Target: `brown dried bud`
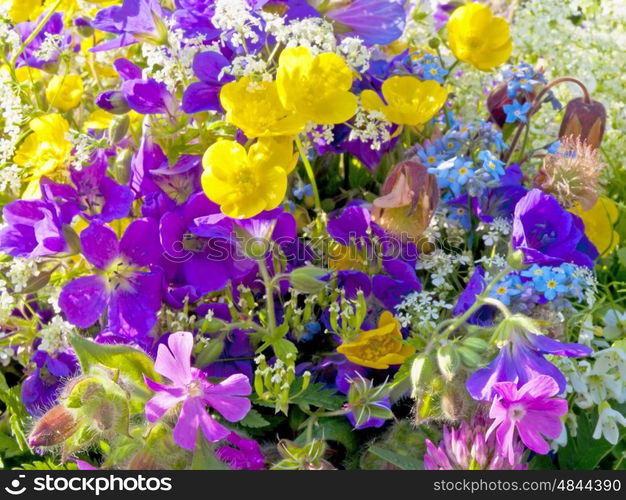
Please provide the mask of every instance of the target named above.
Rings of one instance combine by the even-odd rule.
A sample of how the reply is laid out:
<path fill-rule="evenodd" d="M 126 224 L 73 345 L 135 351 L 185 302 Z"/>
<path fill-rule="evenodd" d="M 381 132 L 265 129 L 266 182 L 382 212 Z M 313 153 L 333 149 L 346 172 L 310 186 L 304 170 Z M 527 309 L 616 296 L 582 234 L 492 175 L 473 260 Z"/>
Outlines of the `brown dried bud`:
<path fill-rule="evenodd" d="M 405 235 L 414 240 L 418 240 L 428 226 L 437 208 L 439 201 L 439 191 L 436 178 L 427 172 L 427 168 L 415 159 L 404 161 L 395 166 L 389 174 L 382 187 L 382 196 L 374 200 L 372 210 L 372 215 L 375 222 L 395 235 Z"/>
<path fill-rule="evenodd" d="M 604 105 L 600 102 L 580 97 L 572 100 L 567 104 L 559 132 L 559 138 L 562 139 L 572 136 L 579 139 L 583 142 L 596 149 L 600 146 L 606 126 L 606 111 Z"/>
<path fill-rule="evenodd" d="M 502 129 L 506 120 L 506 114 L 503 108 L 504 106 L 512 103 L 513 99 L 508 96 L 507 85 L 506 82 L 495 89 L 495 90 L 490 93 L 487 99 L 487 108 L 490 114 L 492 121 L 497 124 Z M 527 102 L 529 97 L 531 101 L 536 97 L 534 92 L 529 93 L 527 99 L 526 94 L 517 97 L 517 100 L 522 104 Z"/>
<path fill-rule="evenodd" d="M 31 447 L 50 446 L 61 444 L 77 430 L 78 424 L 71 411 L 61 405 L 57 405 L 44 414 L 39 420 L 30 434 L 28 438 L 28 442 Z"/>

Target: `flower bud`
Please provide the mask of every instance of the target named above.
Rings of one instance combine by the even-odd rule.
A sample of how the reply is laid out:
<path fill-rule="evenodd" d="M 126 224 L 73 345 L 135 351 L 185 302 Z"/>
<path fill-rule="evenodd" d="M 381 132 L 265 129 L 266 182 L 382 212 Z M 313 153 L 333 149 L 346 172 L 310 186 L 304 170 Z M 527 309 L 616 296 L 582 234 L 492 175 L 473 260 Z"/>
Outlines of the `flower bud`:
<path fill-rule="evenodd" d="M 81 253 L 82 248 L 81 247 L 80 239 L 78 235 L 74 229 L 69 225 L 63 225 L 62 231 L 64 238 L 70 250 L 73 254 L 77 254 Z"/>
<path fill-rule="evenodd" d="M 439 201 L 439 190 L 436 179 L 433 175 L 429 174 L 427 168 L 414 158 L 402 162 L 395 166 L 389 174 L 382 187 L 382 195 L 373 201 L 372 214 L 374 221 L 395 235 L 405 235 L 414 240 L 418 240 L 428 226 L 437 208 Z"/>
<path fill-rule="evenodd" d="M 327 286 L 327 282 L 320 280 L 329 274 L 329 270 L 311 266 L 294 269 L 289 275 L 289 280 L 292 287 L 298 291 L 304 293 L 316 293 L 322 290 Z"/>
<path fill-rule="evenodd" d="M 102 109 L 113 114 L 123 114 L 129 112 L 130 108 L 123 93 L 120 91 L 107 91 L 98 95 L 95 100 L 95 104 Z"/>
<path fill-rule="evenodd" d="M 455 346 L 449 344 L 439 348 L 437 351 L 437 361 L 440 373 L 442 374 L 447 381 L 451 381 L 454 377 L 460 365 L 460 358 Z"/>
<path fill-rule="evenodd" d="M 508 254 L 507 258 L 507 262 L 511 269 L 516 270 L 522 270 L 527 267 L 524 262 L 524 254 L 522 250 L 516 250 L 514 251 L 511 249 Z"/>
<path fill-rule="evenodd" d="M 109 139 L 112 144 L 117 144 L 122 141 L 128 132 L 130 123 L 130 119 L 128 114 L 125 114 L 117 118 L 112 121 L 109 127 Z"/>
<path fill-rule="evenodd" d="M 61 444 L 68 438 L 74 434 L 78 427 L 78 423 L 74 416 L 73 412 L 61 405 L 56 405 L 41 417 L 28 437 L 28 442 L 31 447 L 50 446 Z"/>
<path fill-rule="evenodd" d="M 586 101 L 583 97 L 572 99 L 566 106 L 559 133 L 559 138 L 563 139 L 570 136 L 574 136 L 594 148 L 599 148 L 604 134 L 606 123 L 606 111 L 604 105 L 597 101 L 590 99 Z"/>
<path fill-rule="evenodd" d="M 429 386 L 434 375 L 433 364 L 431 356 L 424 354 L 417 355 L 412 364 L 411 371 L 412 397 L 414 398 L 427 387 Z"/>
<path fill-rule="evenodd" d="M 201 368 L 203 368 L 207 366 L 217 359 L 222 353 L 224 349 L 224 341 L 221 339 L 211 339 L 208 343 L 196 357 L 196 365 Z"/>
<path fill-rule="evenodd" d="M 83 17 L 79 17 L 74 20 L 74 24 L 80 36 L 84 38 L 88 38 L 92 36 L 94 32 L 93 26 L 92 28 L 89 18 Z"/>
<path fill-rule="evenodd" d="M 128 149 L 123 149 L 120 153 L 115 160 L 115 169 L 116 177 L 117 181 L 123 184 L 127 184 L 130 177 L 131 164 L 132 160 L 132 151 Z"/>
<path fill-rule="evenodd" d="M 463 384 L 457 383 L 447 384 L 441 398 L 441 410 L 444 417 L 454 421 L 464 418 L 467 414 L 470 407 L 470 400 L 466 389 Z"/>

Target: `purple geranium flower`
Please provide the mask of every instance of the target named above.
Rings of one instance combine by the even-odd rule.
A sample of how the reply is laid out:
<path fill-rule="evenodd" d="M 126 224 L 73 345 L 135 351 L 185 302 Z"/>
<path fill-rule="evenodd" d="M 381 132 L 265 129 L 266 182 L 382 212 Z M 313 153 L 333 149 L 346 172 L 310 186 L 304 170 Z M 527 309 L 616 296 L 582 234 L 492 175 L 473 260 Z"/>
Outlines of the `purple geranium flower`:
<path fill-rule="evenodd" d="M 474 271 L 465 288 L 458 298 L 453 311 L 454 316 L 458 316 L 464 314 L 468 309 L 474 305 L 477 296 L 483 292 L 486 286 L 485 279 L 485 272 L 483 266 L 476 266 Z M 481 306 L 466 320 L 470 324 L 482 326 L 489 326 L 492 324 L 495 312 L 495 308 L 488 306 Z"/>
<path fill-rule="evenodd" d="M 516 382 L 519 386 L 541 375 L 546 375 L 554 379 L 559 388 L 559 392 L 564 392 L 566 385 L 566 379 L 556 366 L 545 359 L 545 355 L 549 355 L 572 357 L 581 357 L 590 355 L 593 349 L 576 343 L 562 343 L 549 337 L 528 332 L 513 328 L 508 342 L 501 349 L 497 357 L 486 367 L 478 370 L 469 377 L 466 384 L 467 390 L 474 399 L 481 400 L 492 400 L 495 394 L 495 385 L 500 382 Z"/>
<path fill-rule="evenodd" d="M 161 245 L 164 252 L 161 264 L 169 282 L 175 286 L 189 285 L 194 288 L 196 296 L 223 289 L 230 281 L 238 281 L 255 269 L 256 263 L 242 255 L 237 247 L 230 219 L 224 217 L 217 205 L 209 200 L 203 192 L 195 193 L 186 203 L 161 216 L 159 228 Z"/>
<path fill-rule="evenodd" d="M 108 308 L 109 326 L 113 332 L 125 331 L 140 336 L 149 332 L 156 322 L 156 314 L 161 304 L 161 285 L 162 277 L 160 272 L 144 272 L 136 269 L 156 263 L 161 252 L 158 242 L 158 230 L 156 221 L 145 218 L 135 220 L 129 225 L 120 241 L 112 229 L 99 221 L 93 221 L 80 235 L 82 253 L 89 262 L 104 273 L 80 277 L 65 285 L 59 297 L 59 305 L 70 322 L 81 328 L 86 328 L 94 324 Z"/>
<path fill-rule="evenodd" d="M 211 20 L 214 15 L 214 0 L 175 0 L 175 10 L 172 18 L 176 21 L 175 28 L 184 30 L 186 37 L 195 37 L 202 34 L 208 42 L 215 39 L 220 35 L 220 30 L 216 29 Z"/>
<path fill-rule="evenodd" d="M 514 382 L 503 382 L 496 384 L 494 388 L 498 395 L 492 405 L 489 415 L 494 421 L 488 431 L 487 437 L 495 430 L 498 447 L 502 454 L 508 458 L 511 464 L 516 463 L 516 430 L 524 444 L 529 448 L 539 454 L 546 454 L 551 448 L 542 436 L 552 439 L 558 438 L 561 432 L 563 424 L 560 417 L 568 412 L 567 400 L 558 398 L 554 398 L 560 391 L 558 384 L 549 376 L 541 375 L 525 383 L 520 389 Z"/>
<path fill-rule="evenodd" d="M 223 85 L 234 80 L 231 75 L 223 73 L 223 70 L 230 65 L 230 62 L 225 56 L 218 52 L 212 51 L 195 54 L 193 65 L 193 69 L 196 76 L 200 81 L 193 83 L 186 89 L 182 99 L 182 107 L 184 112 L 189 114 L 201 111 L 222 111 L 219 96 L 221 89 Z"/>
<path fill-rule="evenodd" d="M 16 65 L 18 67 L 27 66 L 40 69 L 47 65 L 51 65 L 57 62 L 58 55 L 72 43 L 72 37 L 69 31 L 65 30 L 62 13 L 54 13 L 35 37 L 25 48 L 18 58 Z M 60 43 L 57 50 L 52 54 L 50 58 L 45 60 L 41 59 L 36 55 L 44 42 L 49 36 L 60 37 Z M 20 36 L 22 41 L 26 41 L 46 14 L 44 12 L 36 22 L 23 22 L 16 25 L 16 29 Z"/>
<path fill-rule="evenodd" d="M 94 29 L 115 34 L 119 36 L 98 45 L 90 50 L 94 52 L 109 50 L 127 46 L 145 40 L 160 41 L 168 34 L 164 30 L 165 25 L 162 20 L 170 15 L 169 11 L 162 8 L 159 0 L 124 0 L 121 6 L 115 5 L 99 11 L 91 24 Z"/>
<path fill-rule="evenodd" d="M 78 362 L 72 351 L 53 354 L 38 349 L 30 360 L 36 364 L 35 370 L 29 374 L 23 382 L 21 395 L 23 404 L 33 416 L 42 413 L 56 402 L 57 395 L 65 380 L 74 375 L 78 370 Z"/>
<path fill-rule="evenodd" d="M 69 224 L 74 216 L 79 211 L 77 205 L 70 209 L 64 205 L 60 205 L 48 199 L 40 200 L 17 200 L 3 206 L 3 218 L 6 225 L 0 231 L 0 250 L 14 257 L 31 258 L 53 255 L 67 251 L 68 247 L 63 232 L 63 226 Z"/>
<path fill-rule="evenodd" d="M 572 263 L 582 266 L 593 267 L 594 260 L 599 256 L 596 249 L 586 236 L 584 230 L 584 224 L 579 217 L 563 209 L 554 197 L 544 193 L 538 189 L 532 189 L 516 205 L 514 216 L 512 234 L 512 245 L 515 250 L 521 250 L 524 254 L 526 263 L 544 265 L 557 266 L 565 262 Z"/>
<path fill-rule="evenodd" d="M 200 428 L 208 441 L 215 442 L 229 436 L 229 430 L 217 422 L 206 410 L 206 405 L 214 408 L 228 421 L 235 422 L 244 418 L 252 406 L 247 396 L 251 393 L 251 387 L 247 377 L 242 374 L 233 375 L 218 384 L 212 384 L 207 380 L 201 371 L 191 366 L 191 354 L 193 347 L 193 335 L 187 331 L 170 334 L 167 346 L 163 344 L 159 345 L 155 366 L 156 371 L 169 379 L 172 383 L 168 385 L 159 384 L 145 377 L 146 385 L 157 394 L 146 403 L 145 412 L 147 419 L 151 422 L 155 422 L 171 409 L 182 403 L 181 409 L 173 434 L 174 441 L 184 449 L 194 450 L 198 432 Z"/>
<path fill-rule="evenodd" d="M 386 45 L 392 43 L 402 36 L 406 22 L 406 14 L 402 0 L 352 0 L 348 2 L 342 2 L 340 6 L 336 8 L 332 7 L 323 13 L 338 25 L 336 29 L 339 33 L 360 38 L 368 45 Z"/>

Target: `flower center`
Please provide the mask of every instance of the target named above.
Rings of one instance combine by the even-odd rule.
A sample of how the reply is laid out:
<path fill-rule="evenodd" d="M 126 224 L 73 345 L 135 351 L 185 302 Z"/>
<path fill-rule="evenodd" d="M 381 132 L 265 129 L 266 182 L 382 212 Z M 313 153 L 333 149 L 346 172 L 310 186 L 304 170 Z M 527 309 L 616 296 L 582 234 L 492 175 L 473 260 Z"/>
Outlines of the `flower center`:
<path fill-rule="evenodd" d="M 203 391 L 200 380 L 194 380 L 194 381 L 187 385 L 187 393 L 189 397 L 195 397 L 203 395 Z"/>
<path fill-rule="evenodd" d="M 518 421 L 522 420 L 526 413 L 526 410 L 524 406 L 520 404 L 515 404 L 517 405 L 512 405 L 509 410 L 509 415 L 512 421 Z"/>

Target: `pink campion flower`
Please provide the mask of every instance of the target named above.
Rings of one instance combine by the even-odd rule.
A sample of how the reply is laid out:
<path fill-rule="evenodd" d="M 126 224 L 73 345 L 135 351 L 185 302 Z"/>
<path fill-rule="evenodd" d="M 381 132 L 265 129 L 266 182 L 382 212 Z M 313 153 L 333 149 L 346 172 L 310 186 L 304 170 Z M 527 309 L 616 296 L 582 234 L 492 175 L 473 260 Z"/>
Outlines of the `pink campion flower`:
<path fill-rule="evenodd" d="M 171 380 L 172 384 L 162 385 L 144 377 L 149 388 L 157 393 L 145 406 L 146 417 L 151 422 L 158 420 L 170 409 L 182 403 L 180 413 L 173 434 L 174 441 L 183 448 L 194 450 L 199 427 L 208 441 L 215 442 L 227 437 L 230 431 L 214 419 L 207 411 L 207 405 L 215 409 L 227 420 L 233 422 L 243 419 L 250 410 L 251 404 L 247 396 L 252 392 L 248 378 L 242 374 L 233 374 L 218 384 L 211 384 L 201 371 L 191 366 L 191 354 L 193 346 L 193 335 L 188 332 L 178 332 L 170 335 L 168 339 L 168 345 L 159 344 L 155 366 L 155 371 Z"/>
<path fill-rule="evenodd" d="M 493 402 L 489 415 L 494 420 L 487 433 L 487 437 L 496 430 L 496 440 L 501 453 L 513 464 L 516 456 L 516 429 L 522 442 L 530 449 L 540 454 L 546 454 L 551 448 L 542 436 L 552 439 L 558 438 L 562 430 L 562 423 L 560 416 L 566 414 L 568 410 L 567 400 L 560 398 L 554 398 L 559 392 L 559 386 L 553 378 L 545 375 L 541 375 L 532 379 L 518 389 L 515 382 L 504 382 L 496 383 L 493 387 L 497 394 Z"/>
<path fill-rule="evenodd" d="M 234 432 L 230 432 L 226 439 L 227 444 L 220 446 L 216 451 L 216 457 L 220 460 L 226 462 L 233 470 L 261 470 L 265 469 L 265 458 L 257 441 L 244 438 Z"/>

